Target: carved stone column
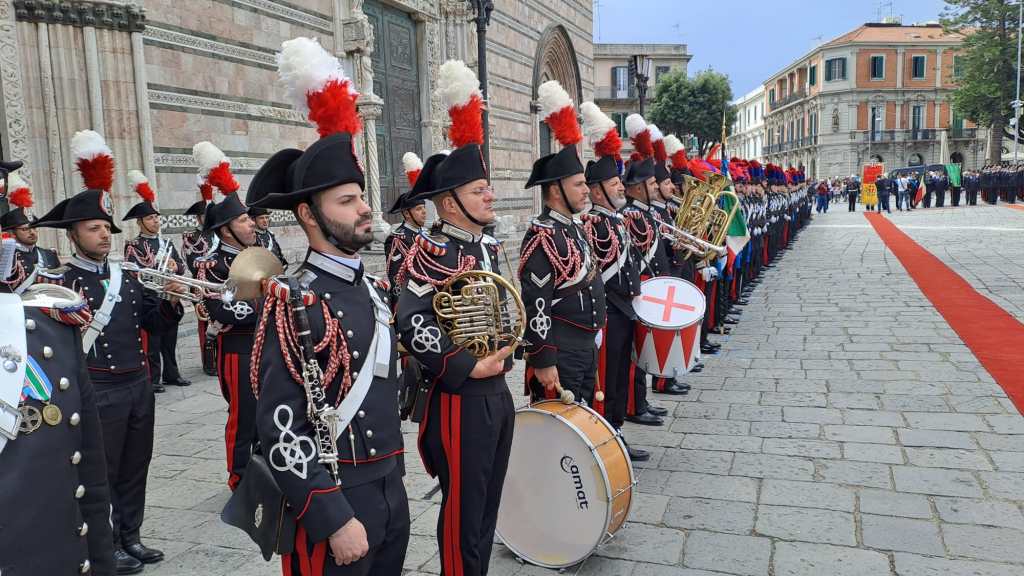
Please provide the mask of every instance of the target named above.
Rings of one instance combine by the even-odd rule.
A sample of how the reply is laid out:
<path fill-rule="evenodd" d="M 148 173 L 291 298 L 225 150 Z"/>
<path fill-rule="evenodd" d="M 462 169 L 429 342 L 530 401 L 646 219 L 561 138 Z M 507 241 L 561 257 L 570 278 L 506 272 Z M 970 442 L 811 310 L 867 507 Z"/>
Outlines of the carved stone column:
<path fill-rule="evenodd" d="M 0 116 L 3 122 L 2 139 L 3 148 L 7 159 L 29 160 L 28 132 L 27 117 L 24 102 L 23 81 L 15 11 L 12 0 L 0 0 L 0 92 L 2 92 L 2 110 Z M 31 166 L 27 163 L 17 172 L 32 186 Z"/>

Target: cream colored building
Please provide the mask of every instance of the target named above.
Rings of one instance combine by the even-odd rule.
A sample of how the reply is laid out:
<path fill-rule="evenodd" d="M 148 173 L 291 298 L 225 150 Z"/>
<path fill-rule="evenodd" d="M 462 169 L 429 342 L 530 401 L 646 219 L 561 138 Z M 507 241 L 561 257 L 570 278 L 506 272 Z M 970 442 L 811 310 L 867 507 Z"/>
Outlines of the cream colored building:
<path fill-rule="evenodd" d="M 960 162 L 966 170 L 983 166 L 987 131 L 956 115 L 950 100 L 960 72 L 956 53 L 963 39 L 959 34 L 946 32 L 939 24 L 903 25 L 896 23 L 867 23 L 816 48 L 770 77 L 764 84 L 765 122 L 766 139 L 763 154 L 768 161 L 785 166 L 804 166 L 809 179 L 859 174 L 862 164 L 879 160 L 889 169 L 908 166 Z"/>
<path fill-rule="evenodd" d="M 764 86 L 759 86 L 747 94 L 733 102 L 737 110 L 737 116 L 727 140 L 726 152 L 729 157 L 737 157 L 749 160 L 763 161 L 762 149 L 764 144 L 765 135 L 764 126 Z"/>
<path fill-rule="evenodd" d="M 593 80 L 595 103 L 618 124 L 619 133 L 623 136 L 624 151 L 628 154 L 632 149 L 624 128 L 625 119 L 630 113 L 639 112 L 639 101 L 635 78 L 630 73 L 630 60 L 633 55 L 646 55 L 651 61 L 645 101 L 649 103 L 654 96 L 659 80 L 668 73 L 678 71 L 686 75 L 689 61 L 692 57 L 685 44 L 595 44 L 593 48 L 594 53 Z"/>
<path fill-rule="evenodd" d="M 0 80 L 3 157 L 25 160 L 24 175 L 34 190 L 38 215 L 82 187 L 69 161 L 69 141 L 75 131 L 91 128 L 103 133 L 115 154 L 117 168 L 114 201 L 118 219 L 137 200 L 127 186 L 126 171 L 139 167 L 155 182 L 167 233 L 176 234 L 191 225 L 180 213 L 199 197 L 190 150 L 195 142 L 209 139 L 227 153 L 244 188 L 263 161 L 279 148 L 308 146 L 317 132 L 289 104 L 276 75 L 275 54 L 283 41 L 298 36 L 313 36 L 341 58 L 362 95 L 358 104 L 366 126 L 357 146 L 367 170 L 367 191 L 381 228 L 392 199 L 408 187 L 401 166 L 402 154 L 411 150 L 424 156 L 447 147 L 444 131 L 448 116 L 433 94 L 437 69 L 444 60 L 457 57 L 476 67 L 476 29 L 467 0 L 145 0 L 135 4 L 97 0 L 0 0 Z M 537 117 L 536 88 L 547 79 L 559 79 L 578 102 L 592 97 L 594 72 L 591 3 L 568 0 L 496 0 L 488 32 L 488 50 L 491 174 L 499 196 L 498 213 L 513 216 L 501 229 L 518 239 L 510 224 L 523 223 L 540 208 L 535 190 L 523 190 L 533 159 L 552 146 Z M 273 218 L 279 237 L 291 253 L 302 249 L 300 235 L 288 213 L 277 212 Z M 57 243 L 57 235 L 47 231 L 45 244 Z M 127 227 L 124 238 L 134 235 L 134 226 Z"/>

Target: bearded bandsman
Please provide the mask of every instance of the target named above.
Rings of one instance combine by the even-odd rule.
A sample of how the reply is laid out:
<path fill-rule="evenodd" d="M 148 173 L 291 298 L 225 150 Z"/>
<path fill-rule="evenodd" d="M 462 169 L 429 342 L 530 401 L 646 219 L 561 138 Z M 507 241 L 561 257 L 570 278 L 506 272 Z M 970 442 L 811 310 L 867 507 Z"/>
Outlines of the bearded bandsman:
<path fill-rule="evenodd" d="M 603 282 L 585 234 L 575 218 L 589 209 L 588 189 L 577 147 L 582 135 L 570 97 L 556 80 L 541 85 L 538 91 L 542 117 L 564 148 L 560 151 L 541 158 L 535 162 L 526 187 L 541 185 L 544 209 L 538 218 L 534 219 L 522 242 L 519 276 L 526 313 L 527 367 L 526 379 L 534 400 L 558 398 L 558 386 L 572 392 L 576 398 L 587 401 L 593 398 L 597 365 L 596 342 L 604 326 L 606 313 Z"/>
<path fill-rule="evenodd" d="M 371 210 L 364 197 L 364 173 L 354 151 L 353 137 L 362 127 L 356 111 L 356 93 L 337 60 L 312 39 L 298 38 L 284 42 L 278 70 L 296 107 L 318 125 L 321 138 L 304 151 L 289 148 L 275 153 L 254 177 L 247 196 L 251 206 L 292 211 L 309 242 L 309 249 L 294 278 L 278 277 L 269 282 L 255 346 L 251 380 L 259 396 L 257 427 L 265 461 L 298 520 L 293 552 L 282 559 L 282 574 L 294 576 L 333 575 L 401 576 L 410 530 L 408 501 L 403 485 L 403 444 L 397 402 L 397 338 L 391 326 L 386 293 L 374 277 L 367 274 L 358 252 L 373 241 Z M 309 418 L 319 407 L 336 409 L 338 437 L 332 438 L 317 430 L 318 420 Z M 306 353 L 297 347 L 302 334 L 291 306 L 304 309 L 310 332 Z M 314 383 L 301 368 L 304 358 L 314 358 L 324 374 Z M 325 448 L 338 457 L 336 469 L 321 462 Z M 292 290 L 304 292 L 291 302 Z"/>
<path fill-rule="evenodd" d="M 15 173 L 9 173 L 6 179 L 6 194 L 9 205 L 13 207 L 10 211 L 0 216 L 0 228 L 2 232 L 13 235 L 15 242 L 13 266 L 10 276 L 0 280 L 0 286 L 11 292 L 20 293 L 33 284 L 38 276 L 39 271 L 57 267 L 60 263 L 55 251 L 37 246 L 38 236 L 26 211 L 33 206 L 31 191 L 27 184 Z"/>
<path fill-rule="evenodd" d="M 420 232 L 426 221 L 425 199 L 410 200 L 408 191 L 398 196 L 389 211 L 392 215 L 401 214 L 403 221 L 392 228 L 384 244 L 384 252 L 387 259 L 386 263 L 387 279 L 389 283 L 392 305 L 396 304 L 401 293 L 402 286 L 397 283 L 397 275 L 402 266 L 415 238 Z M 410 187 L 414 187 L 423 167 L 423 162 L 414 152 L 408 152 L 403 155 L 403 164 Z"/>
<path fill-rule="evenodd" d="M 286 269 L 289 264 L 283 254 L 282 248 L 274 233 L 270 229 L 270 210 L 265 208 L 250 206 L 247 212 L 254 224 L 256 233 L 257 245 L 266 248 L 274 254 Z"/>
<path fill-rule="evenodd" d="M 160 237 L 160 215 L 156 203 L 156 194 L 145 175 L 141 171 L 131 170 L 128 174 L 129 181 L 142 201 L 134 205 L 123 217 L 122 221 L 137 220 L 140 234 L 127 242 L 124 248 L 124 260 L 141 268 L 161 268 L 166 258 L 175 264 L 164 267 L 171 273 L 184 273 L 185 263 L 170 240 Z M 147 354 L 147 359 L 154 392 L 163 392 L 166 385 L 189 386 L 191 382 L 181 377 L 176 358 L 178 322 L 168 322 L 163 325 L 161 330 L 154 332 L 146 331 L 143 341 Z M 178 302 L 176 316 L 183 316 L 184 312 L 182 305 Z"/>
<path fill-rule="evenodd" d="M 110 149 L 98 133 L 88 130 L 75 134 L 71 141 L 72 153 L 87 189 L 61 202 L 36 222 L 35 226 L 65 229 L 72 244 L 73 255 L 63 277 L 50 279 L 81 294 L 91 309 L 92 318 L 83 334 L 82 343 L 90 376 L 96 389 L 113 511 L 111 516 L 118 573 L 135 573 L 142 569 L 142 564 L 163 560 L 163 552 L 142 545 L 140 539 L 148 472 L 154 441 L 154 396 L 142 343 L 143 331 L 158 332 L 165 323 L 180 321 L 180 310 L 174 298 L 163 300 L 154 293 L 144 289 L 137 279 L 122 271 L 118 261 L 108 258 L 111 247 L 111 235 L 121 232 L 113 223 L 109 191 L 113 183 L 114 163 Z M 62 348 L 52 350 L 50 355 L 78 353 Z M 181 286 L 171 282 L 166 285 L 170 291 L 180 290 Z M 73 414 L 68 423 L 77 424 Z"/>
<path fill-rule="evenodd" d="M 448 136 L 454 148 L 450 155 L 436 154 L 427 159 L 410 199 L 429 199 L 435 205 L 439 219 L 429 233 L 418 234 L 397 281 L 405 286 L 398 302 L 396 321 L 403 344 L 423 366 L 424 379 L 429 387 L 419 435 L 420 452 L 427 473 L 439 479 L 443 496 L 437 532 L 442 574 L 476 576 L 486 574 L 494 538 L 497 513 L 512 443 L 514 405 L 503 374 L 512 368 L 511 344 L 479 358 L 454 343 L 440 325 L 432 302 L 435 295 L 454 276 L 474 269 L 501 274 L 498 243 L 485 240 L 484 228 L 494 222 L 495 192 L 490 187 L 480 145 L 483 141 L 482 116 L 483 103 L 476 76 L 462 61 L 448 61 L 439 70 L 438 91 L 453 121 Z M 504 288 L 498 287 L 504 300 Z"/>
<path fill-rule="evenodd" d="M 625 194 L 619 173 L 621 140 L 614 122 L 591 101 L 581 104 L 584 132 L 598 159 L 587 163 L 585 174 L 593 209 L 583 219 L 583 228 L 591 246 L 596 264 L 600 267 L 606 301 L 607 319 L 599 339 L 597 388 L 592 404 L 616 430 L 621 430 L 626 414 L 626 407 L 630 385 L 630 357 L 628 351 L 632 349 L 636 316 L 631 300 L 640 293 L 640 258 L 633 245 L 623 217 L 620 211 L 626 204 Z M 650 459 L 650 453 L 627 444 L 630 458 L 636 462 Z"/>
<path fill-rule="evenodd" d="M 229 403 L 229 414 L 225 429 L 225 441 L 229 488 L 235 489 L 252 453 L 256 434 L 255 423 L 256 401 L 249 378 L 251 356 L 256 325 L 258 321 L 259 302 L 255 300 L 226 300 L 215 294 L 210 294 L 202 301 L 209 318 L 208 334 L 216 336 L 218 376 L 222 394 Z M 255 227 L 237 193 L 240 186 L 231 172 L 229 159 L 211 142 L 200 142 L 194 146 L 193 154 L 206 180 L 223 195 L 222 201 L 208 204 L 204 219 L 204 231 L 214 235 L 218 242 L 217 248 L 207 257 L 196 262 L 198 279 L 222 284 L 227 281 L 231 265 L 238 254 L 246 248 L 256 245 Z"/>
<path fill-rule="evenodd" d="M 27 287 L 25 301 L 17 294 L 0 294 L 0 315 L 5 327 L 0 332 L 0 350 L 4 351 L 0 382 L 0 493 L 0 510 L 4 510 L 0 540 L 0 570 L 6 575 L 52 575 L 91 574 L 97 576 L 112 576 L 115 572 L 110 521 L 110 499 L 102 433 L 96 404 L 97 400 L 81 350 L 81 328 L 90 320 L 87 305 L 78 294 L 51 286 Z M 0 263 L 11 263 L 16 241 L 5 238 L 0 245 Z M 13 270 L 0 268 L 0 281 Z"/>

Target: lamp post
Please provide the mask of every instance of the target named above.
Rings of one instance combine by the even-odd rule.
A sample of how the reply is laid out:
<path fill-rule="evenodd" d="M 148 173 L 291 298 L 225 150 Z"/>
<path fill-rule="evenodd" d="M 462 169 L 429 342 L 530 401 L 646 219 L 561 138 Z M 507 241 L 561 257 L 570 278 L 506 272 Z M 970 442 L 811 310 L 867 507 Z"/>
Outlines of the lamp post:
<path fill-rule="evenodd" d="M 634 76 L 639 103 L 639 114 L 644 116 L 645 100 L 650 74 L 651 60 L 645 55 L 633 55 L 630 62 L 630 66 Z"/>
<path fill-rule="evenodd" d="M 1017 52 L 1016 85 L 1015 99 L 1013 103 L 1014 114 L 1013 131 L 1014 135 L 1013 154 L 1013 160 L 1016 165 L 1018 159 L 1018 142 L 1020 134 L 1020 116 L 1022 103 L 1020 94 L 1021 82 L 1021 44 L 1022 26 L 1024 23 L 1024 1 L 1018 1 Z"/>
<path fill-rule="evenodd" d="M 474 18 L 477 28 L 478 68 L 478 77 L 480 84 L 480 88 L 485 105 L 483 111 L 482 120 L 484 135 L 482 151 L 486 165 L 490 168 L 489 145 L 489 123 L 487 78 L 486 55 L 486 33 L 494 6 L 493 0 L 467 0 L 475 14 Z"/>

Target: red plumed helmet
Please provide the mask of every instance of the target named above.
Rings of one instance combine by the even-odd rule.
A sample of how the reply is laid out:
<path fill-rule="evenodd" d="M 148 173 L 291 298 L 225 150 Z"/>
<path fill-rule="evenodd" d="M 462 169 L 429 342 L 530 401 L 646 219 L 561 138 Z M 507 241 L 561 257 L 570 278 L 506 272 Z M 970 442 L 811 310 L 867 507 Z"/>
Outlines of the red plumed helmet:
<path fill-rule="evenodd" d="M 452 123 L 449 129 L 449 139 L 454 149 L 472 143 L 483 145 L 483 129 L 482 120 L 483 102 L 476 74 L 460 60 L 449 60 L 440 67 L 437 80 L 438 86 L 436 92 L 442 102 L 447 109 Z"/>
<path fill-rule="evenodd" d="M 193 157 L 199 167 L 199 175 L 208 183 L 219 190 L 225 197 L 237 191 L 241 187 L 230 170 L 230 161 L 222 151 L 210 142 L 204 141 L 196 144 L 193 149 Z"/>
<path fill-rule="evenodd" d="M 278 57 L 278 70 L 279 78 L 287 88 L 288 95 L 295 109 L 308 115 L 309 120 L 315 124 L 321 137 L 340 132 L 355 134 L 361 130 L 362 124 L 356 105 L 359 94 L 355 89 L 351 80 L 346 76 L 339 60 L 323 48 L 315 38 L 298 37 L 284 42 Z"/>
<path fill-rule="evenodd" d="M 642 116 L 636 113 L 628 115 L 625 121 L 625 126 L 627 133 L 630 138 L 637 153 L 643 158 L 648 158 L 654 156 L 654 151 L 650 131 L 646 122 Z"/>
<path fill-rule="evenodd" d="M 583 138 L 571 97 L 557 80 L 550 80 L 538 86 L 538 101 L 542 120 L 548 124 L 557 140 L 565 147 L 578 144 Z"/>
<path fill-rule="evenodd" d="M 597 157 L 610 156 L 618 160 L 622 146 L 622 142 L 615 123 L 594 103 L 590 101 L 581 103 L 580 111 L 583 118 L 583 130 Z"/>
<path fill-rule="evenodd" d="M 409 183 L 410 187 L 414 186 L 423 168 L 423 161 L 413 152 L 407 152 L 402 156 L 403 167 Z"/>
<path fill-rule="evenodd" d="M 9 173 L 6 180 L 8 202 L 12 206 L 25 209 L 33 206 L 33 200 L 31 191 L 26 182 L 19 176 L 15 173 Z"/>
<path fill-rule="evenodd" d="M 132 170 L 128 172 L 128 178 L 131 185 L 136 193 L 143 201 L 151 203 L 156 202 L 156 194 L 150 185 L 149 181 L 145 174 L 138 170 Z"/>

